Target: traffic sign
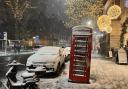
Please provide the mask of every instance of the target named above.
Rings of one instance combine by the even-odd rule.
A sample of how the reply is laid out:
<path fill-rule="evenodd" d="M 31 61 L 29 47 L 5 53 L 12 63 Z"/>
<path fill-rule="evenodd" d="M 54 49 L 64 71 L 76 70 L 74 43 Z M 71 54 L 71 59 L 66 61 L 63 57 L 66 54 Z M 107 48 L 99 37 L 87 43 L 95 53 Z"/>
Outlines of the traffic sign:
<path fill-rule="evenodd" d="M 7 40 L 7 32 L 4 32 L 4 40 Z"/>

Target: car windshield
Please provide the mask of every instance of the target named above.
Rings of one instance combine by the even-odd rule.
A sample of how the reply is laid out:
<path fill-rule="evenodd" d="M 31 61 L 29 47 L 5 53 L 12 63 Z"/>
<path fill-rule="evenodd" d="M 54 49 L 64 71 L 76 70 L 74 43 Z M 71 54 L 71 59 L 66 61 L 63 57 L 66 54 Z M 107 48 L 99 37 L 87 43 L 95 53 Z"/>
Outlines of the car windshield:
<path fill-rule="evenodd" d="M 36 54 L 45 55 L 54 55 L 58 54 L 59 50 L 59 47 L 44 47 L 40 49 L 39 49 Z"/>

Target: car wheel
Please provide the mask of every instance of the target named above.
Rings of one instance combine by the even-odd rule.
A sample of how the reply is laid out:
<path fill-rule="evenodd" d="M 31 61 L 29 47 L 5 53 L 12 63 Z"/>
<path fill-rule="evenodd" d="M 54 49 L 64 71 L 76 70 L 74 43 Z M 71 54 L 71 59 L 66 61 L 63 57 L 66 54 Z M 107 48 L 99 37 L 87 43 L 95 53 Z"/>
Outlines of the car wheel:
<path fill-rule="evenodd" d="M 60 63 L 59 63 L 55 72 L 56 75 L 59 75 L 60 71 Z"/>

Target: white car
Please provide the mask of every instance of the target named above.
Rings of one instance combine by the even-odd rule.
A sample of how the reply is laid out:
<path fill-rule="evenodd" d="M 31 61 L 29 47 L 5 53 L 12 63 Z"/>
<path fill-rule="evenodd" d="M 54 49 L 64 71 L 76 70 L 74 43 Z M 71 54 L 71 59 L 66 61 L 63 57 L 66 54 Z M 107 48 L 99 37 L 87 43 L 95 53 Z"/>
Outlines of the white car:
<path fill-rule="evenodd" d="M 63 54 L 65 58 L 65 61 L 68 61 L 70 58 L 70 53 L 71 47 L 67 47 L 65 48 L 64 49 Z"/>
<path fill-rule="evenodd" d="M 47 72 L 46 73 L 50 72 L 54 72 L 58 74 L 62 65 L 63 65 L 65 61 L 64 60 L 64 56 L 62 55 L 63 49 L 64 48 L 51 46 L 45 46 L 47 47 L 43 47 L 39 49 L 36 53 L 29 57 L 26 64 L 27 68 L 27 70 L 31 72 L 33 71 L 34 72 L 38 72 L 36 73 L 41 72 L 45 72 L 43 73 Z"/>
<path fill-rule="evenodd" d="M 42 47 L 44 46 L 42 45 L 36 45 L 32 48 L 34 52 L 36 52 Z"/>

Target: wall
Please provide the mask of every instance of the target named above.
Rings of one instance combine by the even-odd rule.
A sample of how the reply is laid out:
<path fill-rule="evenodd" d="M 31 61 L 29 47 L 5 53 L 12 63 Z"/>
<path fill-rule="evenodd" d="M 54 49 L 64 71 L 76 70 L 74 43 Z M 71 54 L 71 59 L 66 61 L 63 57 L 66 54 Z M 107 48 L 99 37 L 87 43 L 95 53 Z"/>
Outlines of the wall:
<path fill-rule="evenodd" d="M 113 30 L 112 31 L 110 35 L 110 47 L 119 48 L 120 46 L 120 40 L 121 28 L 122 30 L 120 20 L 116 20 L 111 22 L 113 23 L 111 25 Z"/>

